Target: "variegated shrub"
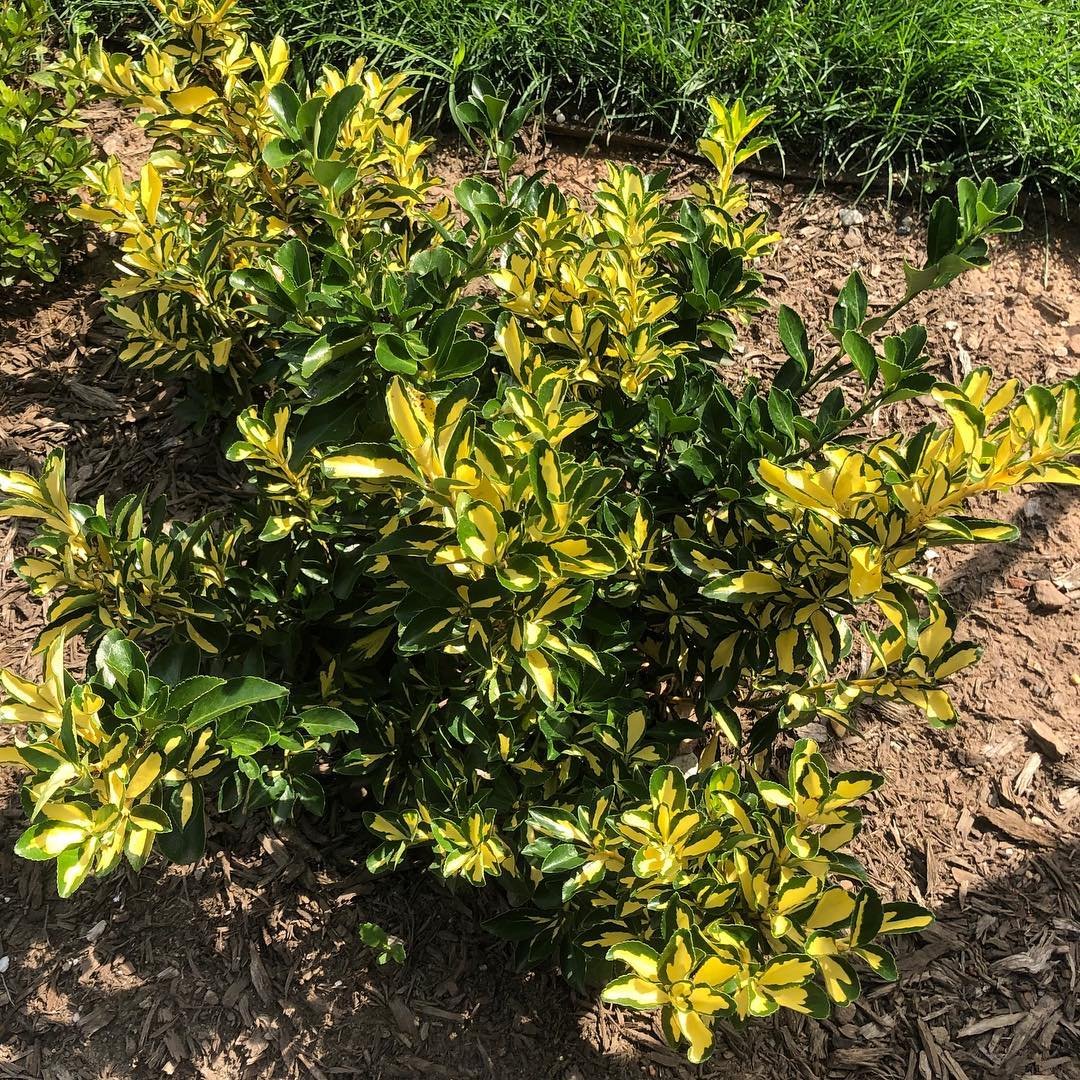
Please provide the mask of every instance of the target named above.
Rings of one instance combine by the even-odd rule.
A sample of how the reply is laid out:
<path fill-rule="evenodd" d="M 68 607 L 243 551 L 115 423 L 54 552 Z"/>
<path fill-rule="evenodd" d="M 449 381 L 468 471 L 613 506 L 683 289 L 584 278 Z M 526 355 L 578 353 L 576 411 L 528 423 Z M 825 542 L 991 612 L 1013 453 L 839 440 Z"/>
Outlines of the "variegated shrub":
<path fill-rule="evenodd" d="M 479 82 L 452 112 L 498 165 L 448 189 L 434 177 L 401 109 L 408 91 L 359 65 L 306 81 L 280 41 L 260 49 L 232 6 L 187 0 L 166 10 L 175 34 L 136 61 L 91 47 L 67 65 L 95 88 L 138 107 L 156 147 L 140 180 L 126 183 L 115 164 L 93 171 L 86 216 L 121 236 L 123 277 L 112 293 L 132 364 L 188 375 L 238 414 L 239 437 L 227 455 L 250 475 L 247 501 L 185 526 L 132 497 L 111 508 L 69 502 L 59 453 L 41 474 L 0 473 L 1 512 L 39 525 L 20 570 L 50 605 L 43 687 L 8 677 L 5 718 L 32 730 L 5 758 L 28 769 L 26 855 L 60 857 L 65 891 L 85 873 L 109 871 L 130 833 L 137 863 L 159 829 L 163 854 L 190 858 L 202 787 L 217 789 L 219 806 L 321 807 L 316 758 L 365 791 L 373 873 L 425 858 L 446 880 L 503 886 L 508 909 L 492 923 L 526 963 L 554 959 L 575 983 L 605 982 L 608 1000 L 657 1012 L 665 1035 L 698 1062 L 710 1051 L 713 1026 L 787 1009 L 819 1017 L 857 995 L 861 977 L 895 977 L 882 938 L 926 927 L 930 913 L 879 897 L 848 848 L 861 829 L 860 802 L 882 782 L 874 773 L 830 773 L 819 747 L 797 734 L 812 719 L 846 727 L 863 701 L 906 702 L 939 726 L 955 721 L 948 682 L 978 658 L 922 558 L 930 545 L 1010 540 L 1013 528 L 969 514 L 971 499 L 1020 484 L 1080 482 L 1080 387 L 1021 387 L 978 368 L 957 387 L 935 377 L 922 328 L 892 326 L 908 301 L 986 263 L 988 237 L 1015 230 L 1015 187 L 965 181 L 932 209 L 927 255 L 889 309 L 871 312 L 864 281 L 853 273 L 833 307 L 828 355 L 816 356 L 799 315 L 783 306 L 774 314 L 788 359 L 774 375 L 739 376 L 731 354 L 741 326 L 767 309 L 754 264 L 778 244 L 734 170 L 761 148 L 760 114 L 715 102 L 701 151 L 710 164 L 686 195 L 671 193 L 665 176 L 613 164 L 588 201 L 514 169 L 510 147 L 523 115 Z M 920 395 L 930 403 L 926 425 L 912 435 L 868 436 L 863 418 Z M 89 684 L 68 687 L 58 659 L 64 633 L 100 643 Z"/>
<path fill-rule="evenodd" d="M 80 183 L 82 166 L 92 158 L 91 143 L 78 133 L 82 125 L 76 115 L 77 95 L 54 85 L 53 72 L 45 62 L 50 8 L 43 0 L 0 0 L 0 287 L 24 281 L 52 281 L 61 265 L 61 250 L 77 241 L 78 228 L 67 212 L 79 202 L 75 193 Z"/>

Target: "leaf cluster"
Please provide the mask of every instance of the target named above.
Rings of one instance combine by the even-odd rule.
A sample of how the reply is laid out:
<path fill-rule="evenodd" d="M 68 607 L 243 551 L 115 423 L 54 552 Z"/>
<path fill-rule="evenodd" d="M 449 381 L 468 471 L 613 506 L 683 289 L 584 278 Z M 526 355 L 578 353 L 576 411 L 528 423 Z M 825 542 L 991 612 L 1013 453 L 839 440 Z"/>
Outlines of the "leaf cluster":
<path fill-rule="evenodd" d="M 0 707 L 0 722 L 23 725 L 26 734 L 0 750 L 0 762 L 28 770 L 20 793 L 30 825 L 16 843 L 16 853 L 33 861 L 56 860 L 58 894 L 69 897 L 89 875 L 103 878 L 125 861 L 141 870 L 155 845 L 170 860 L 184 864 L 201 858 L 205 840 L 205 785 L 214 784 L 218 812 L 269 810 L 276 821 L 286 821 L 299 806 L 319 815 L 324 807 L 323 790 L 311 774 L 321 744 L 337 733 L 355 730 L 355 721 L 339 711 L 322 706 L 289 713 L 286 688 L 252 675 L 227 678 L 198 673 L 198 649 L 167 648 L 150 664 L 140 648 L 116 629 L 102 638 L 85 681 L 75 682 L 63 669 L 64 634 L 57 635 L 45 651 L 41 683 L 0 672 L 6 700 Z"/>

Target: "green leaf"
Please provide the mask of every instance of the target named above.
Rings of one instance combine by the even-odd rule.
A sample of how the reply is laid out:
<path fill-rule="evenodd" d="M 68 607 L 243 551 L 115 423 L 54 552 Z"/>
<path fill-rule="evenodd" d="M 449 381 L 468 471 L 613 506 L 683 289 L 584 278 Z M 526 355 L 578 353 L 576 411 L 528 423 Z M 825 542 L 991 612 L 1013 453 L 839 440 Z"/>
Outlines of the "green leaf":
<path fill-rule="evenodd" d="M 318 158 L 323 159 L 329 158 L 335 147 L 340 130 L 364 96 L 365 90 L 361 84 L 351 84 L 345 86 L 331 97 L 320 115 L 316 130 L 316 150 Z"/>
<path fill-rule="evenodd" d="M 814 359 L 809 344 L 806 329 L 802 319 L 792 308 L 782 304 L 778 312 L 778 333 L 785 352 L 800 368 L 804 379 L 811 371 Z"/>
<path fill-rule="evenodd" d="M 379 338 L 375 347 L 375 353 L 376 359 L 381 366 L 387 370 L 395 373 L 413 375 L 418 371 L 418 363 L 412 354 L 406 341 L 398 335 L 388 334 Z"/>
<path fill-rule="evenodd" d="M 849 330 L 844 333 L 842 340 L 843 348 L 862 378 L 866 386 L 870 387 L 876 378 L 878 367 L 878 360 L 876 352 L 872 344 L 856 330 Z"/>
<path fill-rule="evenodd" d="M 291 238 L 279 249 L 274 261 L 285 270 L 293 286 L 301 287 L 309 284 L 312 279 L 311 263 L 307 247 L 300 238 Z"/>
<path fill-rule="evenodd" d="M 568 843 L 557 845 L 547 856 L 541 866 L 541 872 L 546 873 L 557 873 L 575 869 L 583 864 L 585 860 L 576 847 Z"/>
<path fill-rule="evenodd" d="M 488 356 L 487 346 L 480 340 L 469 338 L 456 340 L 439 361 L 435 370 L 437 377 L 443 379 L 460 378 L 473 373 L 483 366 Z"/>
<path fill-rule="evenodd" d="M 370 335 L 365 332 L 342 337 L 329 334 L 321 335 L 308 349 L 304 355 L 300 368 L 301 375 L 308 380 L 324 366 L 334 360 L 350 355 L 366 345 L 370 339 Z"/>
<path fill-rule="evenodd" d="M 354 719 L 340 709 L 325 706 L 305 709 L 298 716 L 298 725 L 311 735 L 319 736 L 344 732 L 357 732 L 358 728 Z"/>
<path fill-rule="evenodd" d="M 789 445 L 795 445 L 796 437 L 794 422 L 794 418 L 796 411 L 796 404 L 790 392 L 775 386 L 770 390 L 767 400 L 767 409 L 775 431 L 787 437 Z"/>
<path fill-rule="evenodd" d="M 169 699 L 169 706 L 182 711 L 199 698 L 215 688 L 224 684 L 226 680 L 220 677 L 205 675 L 197 675 L 182 681 L 171 689 Z"/>
<path fill-rule="evenodd" d="M 262 158 L 265 164 L 272 169 L 282 169 L 289 165 L 301 150 L 300 144 L 288 139 L 276 138 L 269 141 L 262 150 Z"/>
<path fill-rule="evenodd" d="M 935 265 L 956 248 L 960 233 L 959 216 L 957 209 L 950 199 L 941 196 L 934 204 L 929 215 L 927 243 L 927 265 Z"/>
<path fill-rule="evenodd" d="M 265 724 L 255 721 L 247 721 L 242 725 L 225 736 L 219 734 L 219 741 L 233 756 L 238 758 L 253 757 L 268 746 L 271 742 L 273 737 L 270 728 Z"/>
<path fill-rule="evenodd" d="M 253 675 L 230 680 L 202 695 L 194 703 L 186 721 L 189 726 L 199 726 L 236 709 L 250 706 L 260 702 L 277 700 L 287 697 L 288 691 L 283 687 Z"/>
<path fill-rule="evenodd" d="M 149 673 L 146 657 L 135 643 L 126 638 L 121 630 L 111 630 L 103 638 L 95 654 L 95 663 L 105 685 L 110 687 L 117 685 L 126 688 L 132 671 L 137 671 L 145 678 Z"/>
<path fill-rule="evenodd" d="M 861 328 L 866 318 L 868 302 L 868 294 L 862 278 L 858 271 L 854 271 L 849 277 L 841 291 L 833 308 L 832 316 L 833 332 L 840 340 L 847 330 Z"/>
<path fill-rule="evenodd" d="M 300 106 L 300 102 L 294 91 L 286 83 L 278 83 L 270 92 L 267 102 L 271 112 L 277 120 L 283 131 L 287 135 L 296 136 L 295 122 Z"/>

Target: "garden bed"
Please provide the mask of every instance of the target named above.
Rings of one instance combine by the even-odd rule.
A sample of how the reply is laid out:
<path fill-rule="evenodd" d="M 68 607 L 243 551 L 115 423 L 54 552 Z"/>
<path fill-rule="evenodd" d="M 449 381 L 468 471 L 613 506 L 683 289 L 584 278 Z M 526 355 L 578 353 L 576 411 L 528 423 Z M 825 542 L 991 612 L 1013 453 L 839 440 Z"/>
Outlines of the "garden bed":
<path fill-rule="evenodd" d="M 939 923 L 903 949 L 899 986 L 870 985 L 864 998 L 823 1023 L 776 1017 L 739 1034 L 719 1026 L 717 1055 L 700 1073 L 666 1048 L 648 1017 L 570 996 L 552 972 L 513 973 L 504 947 L 479 926 L 491 900 L 463 886 L 453 895 L 416 871 L 373 880 L 362 867 L 365 843 L 359 817 L 345 810 L 280 831 L 259 817 L 240 831 L 216 823 L 205 860 L 190 869 L 151 864 L 138 879 L 125 872 L 67 902 L 56 900 L 49 869 L 15 859 L 10 849 L 22 825 L 13 777 L 5 775 L 0 866 L 0 1053 L 0 1074 L 66 1080 L 167 1075 L 225 1080 L 296 1076 L 425 1077 L 573 1080 L 626 1077 L 915 1078 L 1073 1077 L 1080 1048 L 1080 687 L 1080 499 L 1071 488 L 1046 488 L 1038 496 L 997 499 L 994 514 L 1023 526 L 1019 543 L 983 551 L 942 552 L 935 567 L 987 653 L 957 696 L 963 718 L 954 732 L 936 732 L 915 714 L 866 715 L 859 735 L 825 743 L 830 764 L 885 771 L 891 782 L 872 799 L 855 851 L 884 893 L 922 901 L 938 911 Z M 64 444 L 79 493 L 115 495 L 144 485 L 167 496 L 178 517 L 228 499 L 238 482 L 217 451 L 218 431 L 195 436 L 171 416 L 173 392 L 116 367 L 95 290 L 109 273 L 108 254 L 92 251 L 39 300 L 15 297 L 6 305 L 0 337 L 0 468 L 39 464 L 48 446 Z M 1080 368 L 1080 232 L 1054 221 L 1044 242 L 1039 214 L 1029 206 L 1026 237 L 997 246 L 991 271 L 968 276 L 921 307 L 940 374 L 952 379 L 979 362 L 1032 382 L 1066 377 Z M 905 254 L 914 260 L 921 226 L 900 207 L 758 185 L 788 242 L 765 267 L 768 287 L 807 319 L 813 339 L 851 265 L 859 261 L 872 293 L 894 290 Z M 25 671 L 42 613 L 10 569 L 25 533 L 7 524 L 0 536 L 0 665 Z M 572 193 L 585 194 L 601 172 L 600 157 L 540 146 L 532 156 Z M 402 969 L 371 967 L 355 927 L 373 920 L 405 939 L 409 959 Z M 768 332 L 745 339 L 732 371 L 776 369 L 781 349 Z M 444 176 L 458 171 L 457 151 L 446 149 L 438 161 Z M 689 179 L 688 167 L 674 161 L 676 186 Z"/>

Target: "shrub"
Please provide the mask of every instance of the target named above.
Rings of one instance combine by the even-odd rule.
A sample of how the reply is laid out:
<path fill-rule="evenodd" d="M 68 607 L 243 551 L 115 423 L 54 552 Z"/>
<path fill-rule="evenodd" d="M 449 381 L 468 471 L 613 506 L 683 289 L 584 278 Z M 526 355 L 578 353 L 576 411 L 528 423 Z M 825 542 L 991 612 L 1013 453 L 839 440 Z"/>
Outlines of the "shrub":
<path fill-rule="evenodd" d="M 92 156 L 88 141 L 72 132 L 80 126 L 74 115 L 74 97 L 50 87 L 51 71 L 39 69 L 48 10 L 42 0 L 4 0 L 0 5 L 0 284 L 8 285 L 25 275 L 47 281 L 54 279 L 60 264 L 59 246 L 71 240 L 73 225 L 66 212 L 78 202 L 73 193 L 81 181 L 81 168 Z"/>
<path fill-rule="evenodd" d="M 367 790 L 372 872 L 423 854 L 444 878 L 503 885 L 509 906 L 492 924 L 526 964 L 553 958 L 574 983 L 605 982 L 608 1000 L 660 1012 L 665 1035 L 701 1061 L 717 1017 L 737 1022 L 785 1008 L 819 1017 L 860 992 L 856 961 L 884 979 L 896 973 L 880 937 L 925 928 L 928 911 L 880 899 L 846 848 L 860 831 L 859 802 L 882 782 L 875 773 L 831 773 L 813 741 L 788 738 L 814 717 L 847 726 L 861 701 L 906 700 L 939 726 L 955 722 L 946 682 L 978 658 L 976 646 L 955 639 L 956 616 L 918 561 L 928 545 L 1009 540 L 1013 528 L 964 513 L 974 496 L 1028 482 L 1077 482 L 1080 386 L 1021 387 L 979 368 L 956 387 L 933 377 L 919 326 L 881 337 L 907 302 L 986 262 L 986 238 L 1020 227 L 1008 211 L 1017 189 L 964 181 L 931 212 L 927 258 L 890 309 L 871 315 L 862 278 L 853 273 L 832 310 L 833 351 L 817 358 L 794 310 L 776 314 L 788 360 L 770 381 L 728 379 L 738 325 L 766 308 L 753 262 L 776 244 L 733 171 L 761 148 L 760 114 L 715 102 L 702 150 L 714 171 L 681 198 L 635 168 L 611 166 L 588 206 L 511 167 L 515 111 L 482 82 L 454 106 L 457 119 L 496 155 L 497 177 L 469 176 L 444 197 L 401 110 L 408 91 L 357 65 L 307 82 L 292 70 L 284 43 L 250 44 L 237 11 L 188 0 L 166 10 L 176 32 L 136 61 L 94 48 L 69 60 L 68 72 L 140 109 L 155 149 L 138 183 L 125 185 L 113 165 L 90 171 L 95 191 L 83 214 L 124 237 L 124 276 L 113 288 L 113 311 L 131 332 L 124 356 L 135 365 L 188 375 L 201 392 L 241 409 L 229 458 L 248 467 L 251 497 L 237 509 L 182 526 L 134 496 L 109 509 L 68 503 L 62 454 L 50 456 L 41 477 L 0 472 L 1 512 L 40 522 L 21 573 L 50 604 L 41 687 L 5 675 L 4 719 L 31 725 L 5 759 L 27 767 L 25 855 L 58 858 L 63 891 L 117 863 L 117 821 L 129 821 L 138 864 L 156 836 L 169 858 L 194 858 L 202 838 L 201 785 L 216 787 L 219 808 L 320 809 L 319 755 Z M 941 415 L 910 437 L 869 438 L 859 422 L 870 413 L 925 394 Z M 60 667 L 64 634 L 99 642 L 88 682 L 70 687 Z"/>

